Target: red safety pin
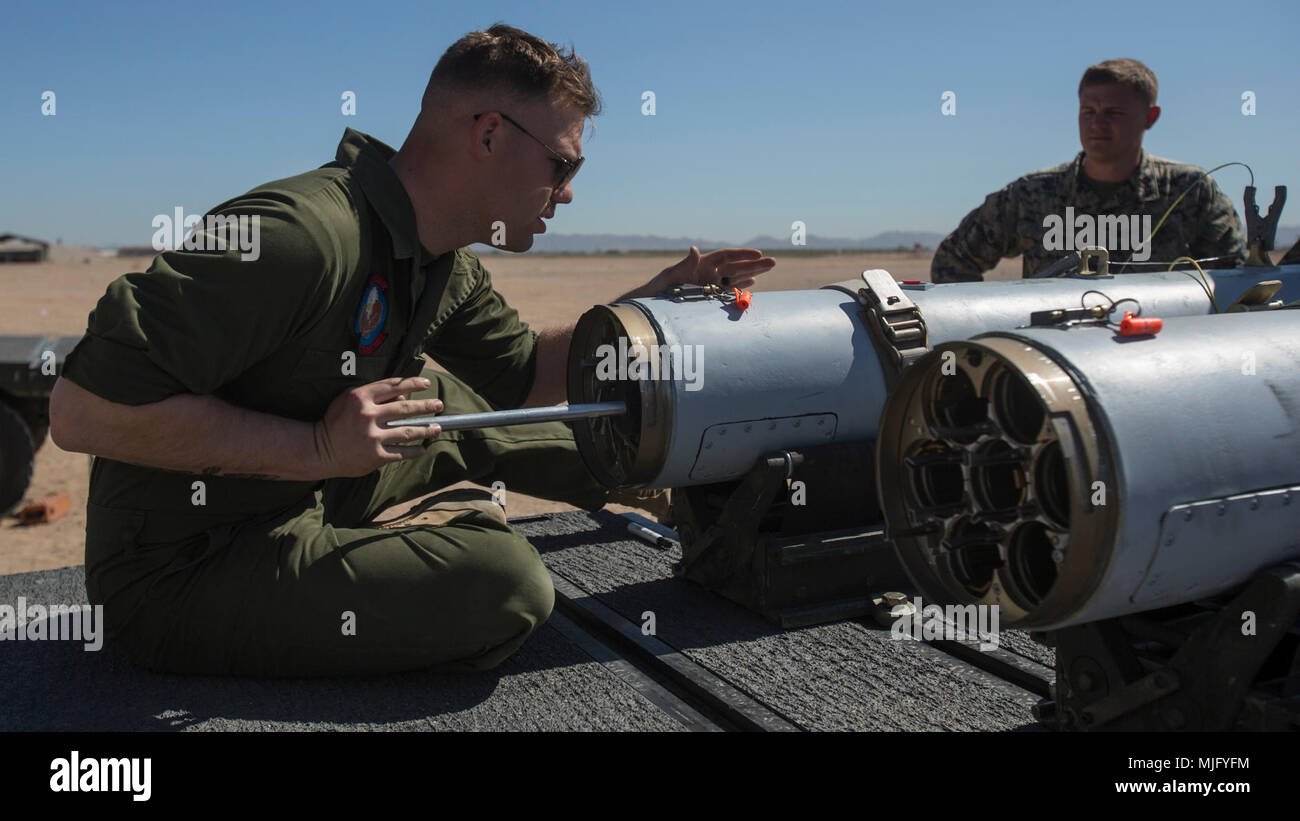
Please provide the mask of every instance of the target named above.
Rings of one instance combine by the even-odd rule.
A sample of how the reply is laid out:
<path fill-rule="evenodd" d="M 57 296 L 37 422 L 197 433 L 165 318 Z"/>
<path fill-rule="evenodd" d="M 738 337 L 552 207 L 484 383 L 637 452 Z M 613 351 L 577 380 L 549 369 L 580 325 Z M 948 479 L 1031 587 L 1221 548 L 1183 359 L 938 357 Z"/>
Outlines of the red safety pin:
<path fill-rule="evenodd" d="M 1160 332 L 1163 324 L 1161 318 L 1144 318 L 1136 316 L 1130 311 L 1126 311 L 1123 318 L 1119 324 L 1119 336 L 1141 336 L 1154 335 Z"/>

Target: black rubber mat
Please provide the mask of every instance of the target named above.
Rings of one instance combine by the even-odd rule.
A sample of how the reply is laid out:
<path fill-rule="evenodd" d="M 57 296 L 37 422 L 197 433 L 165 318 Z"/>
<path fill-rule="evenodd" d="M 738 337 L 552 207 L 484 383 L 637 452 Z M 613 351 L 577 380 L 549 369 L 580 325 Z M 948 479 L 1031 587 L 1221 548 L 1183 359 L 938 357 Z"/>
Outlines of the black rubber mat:
<path fill-rule="evenodd" d="M 160 675 L 137 669 L 108 643 L 98 652 L 86 652 L 82 643 L 66 641 L 0 641 L 0 731 L 27 730 L 130 731 L 171 730 L 301 731 L 306 730 L 519 730 L 674 730 L 682 727 L 549 624 L 537 631 L 511 659 L 488 673 L 456 675 L 419 672 L 353 679 L 281 680 Z M 82 567 L 0 577 L 0 602 L 15 606 L 20 595 L 30 604 L 76 604 L 86 602 Z"/>
<path fill-rule="evenodd" d="M 95 653 L 72 641 L 0 641 L 0 730 L 163 731 L 304 730 L 553 730 L 664 731 L 726 727 L 728 723 L 657 672 L 654 658 L 647 665 L 600 631 L 558 612 L 509 661 L 489 673 L 454 675 L 423 672 L 349 679 L 279 680 L 159 675 L 135 668 L 108 643 Z M 563 514 L 517 520 L 511 524 L 537 546 L 550 570 L 571 590 L 599 602 L 606 616 L 635 636 L 653 612 L 656 647 L 678 654 L 679 664 L 696 669 L 760 713 L 770 711 L 773 727 L 812 730 L 1032 730 L 1032 693 L 917 641 L 893 641 L 887 631 L 858 620 L 783 631 L 724 599 L 671 575 L 677 551 L 657 548 L 628 535 L 626 519 L 605 512 Z M 80 604 L 86 601 L 82 567 L 0 577 L 0 604 Z M 1051 665 L 1051 651 L 1004 631 L 1002 649 Z"/>
<path fill-rule="evenodd" d="M 602 511 L 596 514 L 574 513 L 516 521 L 511 524 L 537 547 L 548 567 L 639 626 L 648 622 L 644 614 L 653 613 L 656 637 L 806 730 L 1007 730 L 1034 727 L 1030 707 L 1039 699 L 1035 695 L 918 642 L 892 640 L 888 631 L 852 621 L 784 631 L 717 595 L 672 576 L 672 564 L 680 558 L 680 550 L 656 548 L 627 534 L 627 520 Z"/>

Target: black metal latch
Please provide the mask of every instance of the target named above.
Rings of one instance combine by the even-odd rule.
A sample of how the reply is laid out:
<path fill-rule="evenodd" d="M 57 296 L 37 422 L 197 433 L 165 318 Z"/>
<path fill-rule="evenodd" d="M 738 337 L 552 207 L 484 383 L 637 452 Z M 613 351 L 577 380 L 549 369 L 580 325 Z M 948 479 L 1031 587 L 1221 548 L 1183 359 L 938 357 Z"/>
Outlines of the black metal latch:
<path fill-rule="evenodd" d="M 1252 185 L 1245 188 L 1244 197 L 1248 255 L 1245 265 L 1271 267 L 1272 263 L 1266 252 L 1273 250 L 1278 222 L 1286 200 L 1287 190 L 1286 186 L 1274 186 L 1274 197 L 1265 217 L 1261 218 L 1256 201 L 1256 188 Z"/>
<path fill-rule="evenodd" d="M 1095 320 L 1105 320 L 1109 315 L 1108 307 L 1103 305 L 1092 306 L 1092 307 L 1069 309 L 1053 309 L 1032 312 L 1030 316 L 1030 326 L 1061 326 L 1081 322 Z"/>
<path fill-rule="evenodd" d="M 721 299 L 724 293 L 723 289 L 717 285 L 684 284 L 671 287 L 664 295 L 670 297 L 676 302 L 680 302 L 713 299 Z"/>

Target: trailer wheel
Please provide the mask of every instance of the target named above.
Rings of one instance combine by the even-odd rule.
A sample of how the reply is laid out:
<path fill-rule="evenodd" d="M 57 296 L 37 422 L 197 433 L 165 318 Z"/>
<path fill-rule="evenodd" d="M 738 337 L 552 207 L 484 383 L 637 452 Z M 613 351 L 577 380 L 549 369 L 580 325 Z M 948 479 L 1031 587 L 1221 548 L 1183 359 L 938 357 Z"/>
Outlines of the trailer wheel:
<path fill-rule="evenodd" d="M 34 466 L 35 450 L 31 434 L 26 423 L 16 411 L 6 404 L 0 402 L 0 515 L 6 514 L 22 499 L 31 479 Z"/>

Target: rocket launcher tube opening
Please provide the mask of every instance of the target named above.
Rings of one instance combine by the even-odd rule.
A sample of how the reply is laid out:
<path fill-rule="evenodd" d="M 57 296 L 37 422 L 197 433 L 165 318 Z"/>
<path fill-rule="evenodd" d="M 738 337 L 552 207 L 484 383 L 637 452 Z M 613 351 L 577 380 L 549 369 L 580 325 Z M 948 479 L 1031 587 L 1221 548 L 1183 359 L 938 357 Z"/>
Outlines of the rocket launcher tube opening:
<path fill-rule="evenodd" d="M 1092 486 L 1098 478 L 1114 488 L 1113 465 L 1098 456 L 1105 445 L 1069 374 L 1037 349 L 1011 339 L 984 337 L 966 342 L 942 343 L 905 373 L 886 404 L 880 424 L 877 476 L 883 511 L 899 557 L 922 593 L 934 599 L 1001 606 L 1005 625 L 1039 626 L 1058 621 L 1083 606 L 1111 563 L 1104 547 L 1112 542 L 1116 526 L 1114 507 L 1091 509 L 1086 517 L 1071 517 L 1079 503 L 1071 491 Z M 963 455 L 961 484 L 950 471 L 944 501 L 961 500 L 938 510 L 915 502 L 934 485 L 934 467 L 948 461 L 937 457 L 954 451 Z M 928 535 L 937 525 L 946 536 L 941 540 Z"/>

